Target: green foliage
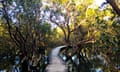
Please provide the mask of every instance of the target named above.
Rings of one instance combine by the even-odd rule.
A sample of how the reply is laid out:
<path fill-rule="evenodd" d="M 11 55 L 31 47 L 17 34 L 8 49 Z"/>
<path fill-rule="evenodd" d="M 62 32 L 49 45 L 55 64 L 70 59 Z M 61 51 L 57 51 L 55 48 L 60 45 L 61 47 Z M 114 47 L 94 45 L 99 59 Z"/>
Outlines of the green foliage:
<path fill-rule="evenodd" d="M 43 55 L 43 56 L 47 55 L 53 47 L 60 45 L 65 44 L 64 40 L 64 33 L 61 27 L 62 26 L 66 33 L 67 35 L 68 33 L 67 29 L 70 28 L 70 31 L 74 30 L 70 35 L 70 43 L 74 46 L 76 46 L 72 49 L 68 48 L 68 52 L 64 51 L 62 53 L 66 53 L 66 57 L 69 53 L 72 57 L 72 55 L 77 55 L 77 58 L 81 64 L 84 67 L 80 66 L 80 64 L 75 66 L 77 70 L 77 66 L 79 72 L 79 66 L 85 70 L 84 68 L 88 66 L 86 65 L 90 63 L 85 60 L 89 60 L 92 65 L 96 68 L 102 68 L 104 72 L 105 71 L 107 72 L 112 71 L 116 71 L 115 67 L 117 66 L 115 65 L 120 65 L 120 62 L 117 61 L 120 60 L 119 56 L 120 54 L 120 22 L 119 17 L 116 16 L 113 12 L 112 8 L 108 6 L 104 9 L 102 10 L 101 11 L 97 5 L 92 6 L 93 0 L 54 0 L 46 1 L 49 5 L 45 5 L 41 3 L 45 1 L 44 0 L 14 0 L 17 6 L 16 5 L 15 9 L 19 9 L 19 6 L 21 6 L 23 10 L 23 12 L 15 12 L 14 11 L 15 15 L 13 15 L 19 22 L 18 21 L 18 26 L 9 19 L 11 27 L 12 27 L 11 33 L 15 35 L 19 33 L 15 29 L 18 28 L 24 38 L 26 39 L 24 43 L 20 43 L 20 44 L 19 48 L 11 38 L 8 31 L 8 27 L 6 23 L 5 19 L 1 18 L 0 23 L 0 64 L 8 61 L 8 65 L 3 67 L 4 66 L 0 65 L 0 68 L 9 67 L 9 64 L 11 65 L 15 56 L 19 50 L 20 51 L 23 46 L 22 44 L 25 44 L 24 50 L 25 48 L 28 52 L 28 55 L 31 55 L 31 51 L 35 51 L 38 56 L 37 51 L 39 47 L 45 47 L 45 53 L 47 54 Z M 56 14 L 52 15 L 55 16 L 62 15 L 66 20 L 67 22 L 67 18 L 68 16 L 69 20 L 68 27 L 65 25 L 67 25 L 66 22 L 61 23 L 54 28 L 53 29 L 51 23 L 49 20 L 45 20 L 42 16 L 40 12 L 42 11 L 44 12 L 46 11 L 50 11 Z M 12 5 L 13 0 L 8 0 L 8 4 L 5 6 L 9 9 L 7 11 L 9 10 Z M 79 46 L 76 45 L 85 40 L 88 40 L 91 39 L 88 43 L 82 44 Z M 103 56 L 103 60 L 102 60 L 98 57 L 100 54 L 102 58 Z M 20 40 L 19 35 L 17 37 L 19 41 Z M 83 56 L 79 54 L 84 54 L 87 56 Z M 8 57 L 7 59 L 3 59 L 4 57 Z M 107 61 L 104 64 L 103 61 Z M 91 59 L 93 58 L 91 57 L 97 57 L 95 58 Z M 45 13 L 43 16 L 46 16 Z M 11 15 L 12 13 L 8 14 Z M 73 29 L 76 28 L 75 30 Z"/>

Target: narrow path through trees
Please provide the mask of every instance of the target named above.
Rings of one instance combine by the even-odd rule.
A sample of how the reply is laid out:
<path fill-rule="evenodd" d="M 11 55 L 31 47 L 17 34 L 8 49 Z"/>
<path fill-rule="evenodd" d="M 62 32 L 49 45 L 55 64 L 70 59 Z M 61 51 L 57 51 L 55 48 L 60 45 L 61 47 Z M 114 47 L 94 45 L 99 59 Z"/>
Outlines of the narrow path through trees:
<path fill-rule="evenodd" d="M 64 63 L 62 59 L 58 56 L 61 49 L 67 46 L 60 46 L 55 48 L 54 48 L 51 53 L 50 58 L 50 64 L 47 66 L 46 71 L 49 72 L 67 72 L 67 67 Z"/>

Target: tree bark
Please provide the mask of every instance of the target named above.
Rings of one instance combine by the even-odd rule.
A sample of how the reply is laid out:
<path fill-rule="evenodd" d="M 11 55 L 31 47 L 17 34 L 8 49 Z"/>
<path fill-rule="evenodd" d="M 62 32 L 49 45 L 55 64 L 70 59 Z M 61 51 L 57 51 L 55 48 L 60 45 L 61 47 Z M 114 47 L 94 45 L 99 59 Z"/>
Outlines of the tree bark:
<path fill-rule="evenodd" d="M 120 9 L 115 2 L 115 0 L 106 0 L 112 7 L 114 11 L 118 14 L 119 17 L 120 15 Z"/>

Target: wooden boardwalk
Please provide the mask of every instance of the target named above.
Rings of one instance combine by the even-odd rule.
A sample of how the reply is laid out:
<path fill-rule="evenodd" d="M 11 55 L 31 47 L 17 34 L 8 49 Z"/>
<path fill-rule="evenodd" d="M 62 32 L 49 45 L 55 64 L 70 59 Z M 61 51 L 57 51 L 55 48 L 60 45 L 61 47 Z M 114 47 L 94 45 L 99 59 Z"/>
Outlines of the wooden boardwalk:
<path fill-rule="evenodd" d="M 58 56 L 61 49 L 67 46 L 60 46 L 55 48 L 54 48 L 51 53 L 50 60 L 50 64 L 47 66 L 46 71 L 49 72 L 67 72 L 67 67 L 64 63 L 62 59 Z"/>

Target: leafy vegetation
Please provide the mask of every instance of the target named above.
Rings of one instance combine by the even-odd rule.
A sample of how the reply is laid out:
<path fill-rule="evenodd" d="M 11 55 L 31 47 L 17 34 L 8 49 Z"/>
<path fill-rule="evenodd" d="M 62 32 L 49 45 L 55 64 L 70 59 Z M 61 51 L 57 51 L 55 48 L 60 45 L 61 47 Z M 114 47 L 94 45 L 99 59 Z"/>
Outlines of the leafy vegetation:
<path fill-rule="evenodd" d="M 61 51 L 61 53 L 62 57 L 66 57 L 65 61 L 68 66 L 73 65 L 69 69 L 70 72 L 88 72 L 93 71 L 91 72 L 97 71 L 95 70 L 99 68 L 104 72 L 116 72 L 120 70 L 120 58 L 118 57 L 120 54 L 120 17 L 120 13 L 119 0 L 107 0 L 99 7 L 98 5 L 94 4 L 94 0 L 4 0 L 6 1 L 2 0 L 0 2 L 0 69 L 5 69 L 9 71 L 11 70 L 13 65 L 19 66 L 22 72 L 27 72 L 32 70 L 44 72 L 47 65 L 48 60 L 51 49 L 57 46 L 62 45 L 68 45 L 68 48 L 65 49 Z M 17 65 L 15 61 L 16 57 L 20 57 L 19 65 L 18 63 Z M 32 64 L 28 63 L 32 62 Z"/>

